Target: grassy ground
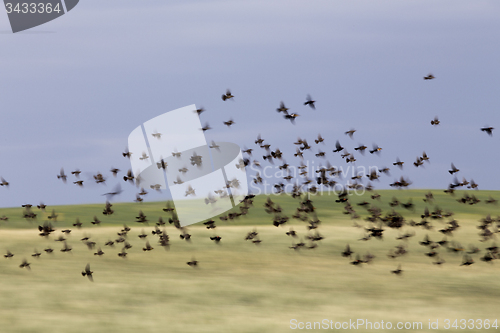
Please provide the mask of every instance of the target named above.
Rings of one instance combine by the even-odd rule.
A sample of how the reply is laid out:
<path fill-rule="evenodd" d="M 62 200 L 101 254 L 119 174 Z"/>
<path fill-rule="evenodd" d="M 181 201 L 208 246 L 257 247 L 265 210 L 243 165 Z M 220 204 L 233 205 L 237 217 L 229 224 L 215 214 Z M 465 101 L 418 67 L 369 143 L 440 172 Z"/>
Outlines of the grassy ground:
<path fill-rule="evenodd" d="M 500 301 L 500 269 L 497 263 L 488 264 L 478 260 L 484 252 L 472 256 L 477 263 L 468 267 L 460 266 L 463 257 L 442 249 L 438 250 L 447 263 L 440 267 L 432 264 L 433 260 L 423 255 L 428 250 L 417 243 L 427 234 L 435 241 L 444 238 L 436 231 L 444 224 L 434 221 L 434 231 L 406 226 L 403 231 L 415 231 L 416 235 L 407 242 L 408 254 L 394 260 L 386 256 L 390 248 L 402 242 L 395 239 L 402 231 L 387 229 L 383 240 L 357 241 L 363 234 L 342 211 L 343 205 L 334 202 L 335 196 L 311 197 L 322 223 L 318 230 L 324 238 L 316 249 L 291 250 L 292 239 L 284 234 L 292 226 L 299 234 L 299 240 L 307 234 L 304 222 L 293 221 L 279 229 L 271 225 L 271 217 L 261 208 L 265 197 L 258 197 L 250 214 L 233 221 L 218 223 L 215 232 L 197 224 L 188 228 L 193 240 L 189 243 L 180 239 L 178 231 L 170 224 L 166 228 L 172 239 L 168 252 L 157 244 L 157 238 L 151 234 L 153 224 L 143 226 L 134 222 L 134 217 L 140 209 L 154 222 L 159 216 L 168 217 L 161 209 L 165 203 L 114 204 L 115 214 L 108 217 L 102 215 L 102 205 L 48 207 L 60 215 L 54 225 L 57 230 L 48 238 L 38 236 L 37 226 L 44 221 L 44 214 L 40 212 L 36 222 L 28 222 L 21 218 L 22 208 L 1 209 L 0 214 L 9 216 L 9 221 L 0 224 L 0 249 L 14 253 L 14 257 L 0 259 L 0 332 L 292 332 L 290 321 L 311 322 L 326 319 L 338 322 L 361 319 L 377 322 L 422 322 L 426 332 L 429 319 L 439 322 L 440 331 L 444 331 L 444 319 L 496 319 Z M 499 207 L 482 202 L 472 206 L 455 202 L 462 192 L 453 197 L 434 191 L 436 204 L 446 210 L 452 210 L 461 226 L 449 240 L 456 240 L 466 247 L 471 244 L 483 249 L 492 242 L 480 243 L 477 234 L 478 220 L 488 213 L 497 216 Z M 407 218 L 417 219 L 425 205 L 422 199 L 426 191 L 377 191 L 382 195 L 381 202 L 366 197 L 351 197 L 352 205 L 367 199 L 386 211 L 393 195 L 403 202 L 412 197 L 416 207 L 415 212 L 397 208 Z M 104 241 L 116 238 L 124 222 L 132 228 L 127 238 L 132 247 L 126 260 L 116 256 L 122 247 L 104 247 Z M 358 254 L 372 253 L 376 256 L 373 262 L 360 267 L 351 265 L 340 253 L 348 242 Z M 67 242 L 74 248 L 70 253 L 59 252 L 62 245 L 54 240 L 77 216 L 85 224 L 81 230 L 73 228 Z M 297 206 L 297 201 L 285 196 L 271 198 L 281 205 L 285 213 L 291 215 Z M 106 252 L 100 258 L 79 240 L 87 235 Z M 256 245 L 244 240 L 246 234 L 256 228 L 263 243 Z M 150 252 L 141 251 L 145 241 L 136 237 L 143 230 L 149 234 L 148 239 L 155 249 Z M 500 192 L 473 191 L 479 199 L 500 198 Z M 48 245 L 55 249 L 52 255 L 43 253 L 39 259 L 30 257 L 35 247 L 42 252 Z M 88 262 L 95 274 L 93 283 L 80 274 Z M 31 271 L 18 267 L 24 257 L 31 263 Z M 95 214 L 103 221 L 102 226 L 93 226 L 89 223 Z M 404 272 L 400 277 L 389 272 L 402 264 Z M 199 268 L 192 268 L 185 264 L 194 257 L 199 263 Z M 220 244 L 213 243 L 208 237 L 217 234 L 223 238 Z M 360 215 L 366 216 L 363 208 L 355 206 Z"/>

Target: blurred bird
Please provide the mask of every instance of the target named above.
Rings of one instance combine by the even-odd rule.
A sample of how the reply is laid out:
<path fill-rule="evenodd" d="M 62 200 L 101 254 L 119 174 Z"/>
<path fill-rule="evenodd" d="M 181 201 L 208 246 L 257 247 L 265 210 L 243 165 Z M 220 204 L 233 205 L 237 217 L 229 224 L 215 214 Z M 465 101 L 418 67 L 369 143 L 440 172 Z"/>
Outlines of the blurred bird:
<path fill-rule="evenodd" d="M 64 173 L 64 169 L 62 168 L 61 168 L 59 176 L 58 174 L 57 177 L 58 179 L 62 179 L 63 182 L 66 183 L 67 177 L 68 176 Z"/>
<path fill-rule="evenodd" d="M 81 173 L 82 172 L 78 169 L 76 170 L 71 172 L 71 174 L 75 175 L 77 178 L 78 178 Z"/>
<path fill-rule="evenodd" d="M 351 130 L 345 132 L 346 135 L 350 135 L 348 136 L 352 139 L 353 138 L 353 134 L 357 131 L 355 129 L 351 129 Z"/>
<path fill-rule="evenodd" d="M 379 145 L 374 144 L 373 147 L 373 149 L 369 151 L 370 153 L 371 154 L 380 152 L 383 149 L 378 146 Z"/>
<path fill-rule="evenodd" d="M 206 122 L 204 127 L 201 128 L 203 132 L 204 132 L 211 129 L 211 128 L 208 123 L 209 122 Z"/>
<path fill-rule="evenodd" d="M 295 119 L 299 116 L 301 115 L 294 113 L 290 113 L 292 114 L 287 114 L 283 117 L 286 119 L 288 119 L 293 123 L 291 124 L 295 124 Z"/>
<path fill-rule="evenodd" d="M 290 108 L 286 108 L 284 103 L 282 100 L 280 103 L 280 107 L 275 110 L 278 112 L 285 112 L 283 113 L 287 114 L 287 112 L 289 109 Z"/>
<path fill-rule="evenodd" d="M 133 183 L 133 181 L 135 177 L 133 175 L 132 170 L 129 169 L 126 176 L 123 177 L 124 181 L 129 181 Z"/>
<path fill-rule="evenodd" d="M 82 224 L 79 219 L 80 218 L 76 218 L 76 220 L 74 224 L 72 225 L 78 228 L 81 228 Z"/>
<path fill-rule="evenodd" d="M 451 164 L 451 170 L 448 171 L 450 172 L 448 173 L 453 174 L 459 171 L 460 170 L 456 168 L 452 162 Z"/>
<path fill-rule="evenodd" d="M 309 95 L 307 95 L 306 99 L 306 103 L 305 101 L 304 105 L 308 105 L 313 109 L 315 109 L 315 104 L 313 104 L 317 101 L 312 100 L 311 96 Z"/>
<path fill-rule="evenodd" d="M 92 277 L 93 272 L 90 268 L 90 264 L 87 264 L 84 270 L 83 272 L 82 270 L 82 276 L 87 276 L 89 280 L 93 282 L 93 275 Z"/>
<path fill-rule="evenodd" d="M 431 121 L 431 125 L 439 125 L 440 123 L 440 122 L 437 116 L 432 120 Z"/>
<path fill-rule="evenodd" d="M 188 184 L 188 187 L 185 193 L 185 196 L 191 195 L 195 196 L 196 194 L 195 195 L 195 191 L 190 184 L 189 186 Z"/>
<path fill-rule="evenodd" d="M 23 259 L 23 260 L 20 266 L 18 267 L 23 268 L 27 268 L 28 270 L 32 269 L 30 267 L 30 263 L 28 263 L 26 259 Z"/>
<path fill-rule="evenodd" d="M 231 93 L 229 89 L 227 89 L 226 93 L 222 95 L 222 100 L 225 101 L 229 99 L 232 99 L 234 97 Z"/>
<path fill-rule="evenodd" d="M 491 136 L 492 134 L 492 132 L 494 128 L 492 127 L 484 127 L 480 129 L 482 130 L 480 131 L 483 131 L 487 133 L 487 134 Z"/>
<path fill-rule="evenodd" d="M 474 264 L 474 260 L 469 256 L 468 255 L 464 255 L 463 260 L 460 266 L 466 265 L 464 266 L 469 266 L 473 264 Z"/>
<path fill-rule="evenodd" d="M 9 186 L 9 182 L 8 182 L 2 177 L 0 177 L 0 186 L 7 186 L 7 187 Z"/>
<path fill-rule="evenodd" d="M 336 149 L 332 151 L 335 152 L 339 152 L 343 150 L 344 148 L 344 146 L 343 148 L 337 139 L 335 146 L 336 146 Z"/>
<path fill-rule="evenodd" d="M 104 194 L 102 195 L 107 197 L 105 198 L 108 200 L 109 200 L 115 196 L 121 194 L 123 191 L 120 184 L 117 184 L 113 189 L 112 191 Z M 128 176 L 126 177 L 124 177 L 124 179 L 130 177 Z M 131 171 L 129 169 L 129 171 L 131 175 Z M 133 180 L 133 175 L 132 178 Z"/>
<path fill-rule="evenodd" d="M 125 152 L 122 153 L 123 157 L 126 157 L 130 159 L 132 153 L 127 149 L 126 148 Z"/>
<path fill-rule="evenodd" d="M 221 147 L 218 145 L 212 140 L 211 144 L 210 144 L 209 148 L 220 150 L 219 148 Z"/>
<path fill-rule="evenodd" d="M 397 165 L 401 170 L 403 167 L 404 162 L 403 162 L 399 160 L 401 159 L 397 158 L 396 162 L 393 163 L 393 165 Z"/>
<path fill-rule="evenodd" d="M 398 275 L 401 275 L 403 271 L 401 268 L 401 265 L 398 265 L 398 268 L 396 270 L 392 270 L 391 273 Z"/>
<path fill-rule="evenodd" d="M 155 163 L 157 164 L 157 168 L 160 169 L 166 170 L 168 165 L 167 162 L 166 163 L 164 159 L 161 159 L 160 162 Z"/>
<path fill-rule="evenodd" d="M 64 245 L 62 249 L 59 251 L 64 252 L 70 252 L 72 250 L 71 246 L 67 246 L 69 245 L 65 242 L 67 241 L 64 241 Z"/>
<path fill-rule="evenodd" d="M 351 257 L 351 254 L 355 253 L 352 251 L 351 250 L 349 245 L 346 245 L 346 246 L 345 250 L 341 253 L 343 257 Z"/>
<path fill-rule="evenodd" d="M 431 80 L 435 78 L 433 75 L 434 74 L 429 73 L 431 74 L 429 74 L 426 76 L 424 76 L 424 80 Z"/>
<path fill-rule="evenodd" d="M 194 259 L 190 260 L 192 261 L 187 262 L 187 266 L 188 265 L 192 267 L 194 267 L 198 265 L 198 261 Z"/>
<path fill-rule="evenodd" d="M 145 247 L 144 246 L 143 251 L 150 251 L 154 249 L 147 240 Z"/>
<path fill-rule="evenodd" d="M 96 225 L 101 223 L 101 222 L 94 214 L 93 221 L 91 221 L 91 224 Z"/>

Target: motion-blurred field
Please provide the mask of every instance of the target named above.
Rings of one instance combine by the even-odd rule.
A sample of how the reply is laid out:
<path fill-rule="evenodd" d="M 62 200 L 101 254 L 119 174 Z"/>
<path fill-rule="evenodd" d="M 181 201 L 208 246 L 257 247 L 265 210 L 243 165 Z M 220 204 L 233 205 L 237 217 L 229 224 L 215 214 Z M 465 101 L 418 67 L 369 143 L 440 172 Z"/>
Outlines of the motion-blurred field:
<path fill-rule="evenodd" d="M 429 250 L 417 243 L 427 234 L 434 241 L 444 238 L 438 231 L 445 223 L 433 221 L 434 230 L 406 226 L 400 231 L 386 228 L 383 240 L 358 241 L 364 234 L 363 230 L 355 227 L 347 215 L 342 214 L 343 204 L 335 203 L 336 196 L 311 196 L 321 224 L 318 230 L 324 238 L 315 249 L 292 250 L 288 247 L 307 236 L 306 223 L 291 219 L 283 228 L 271 226 L 272 216 L 265 213 L 263 208 L 264 196 L 257 197 L 249 214 L 228 222 L 217 221 L 215 232 L 200 224 L 187 228 L 193 237 L 190 243 L 179 238 L 179 231 L 167 223 L 166 229 L 172 241 L 168 251 L 157 244 L 157 237 L 150 234 L 158 217 L 168 218 L 169 214 L 163 212 L 164 203 L 114 204 L 115 214 L 106 217 L 101 214 L 103 205 L 47 207 L 48 214 L 53 209 L 59 214 L 58 221 L 53 223 L 57 230 L 48 238 L 38 236 L 37 225 L 43 223 L 45 214 L 40 212 L 35 223 L 21 218 L 22 208 L 1 209 L 0 214 L 10 218 L 0 226 L 0 250 L 13 252 L 15 257 L 0 259 L 0 332 L 291 332 L 290 320 L 295 319 L 300 322 L 331 320 L 335 322 L 363 319 L 375 322 L 422 322 L 426 332 L 428 320 L 439 321 L 439 331 L 443 331 L 443 319 L 497 319 L 500 302 L 499 263 L 490 264 L 478 260 L 493 242 L 480 243 L 477 226 L 486 214 L 499 215 L 497 206 L 483 203 L 489 196 L 500 199 L 500 192 L 473 191 L 480 203 L 472 206 L 457 203 L 463 191 L 453 197 L 434 190 L 435 204 L 445 210 L 452 210 L 461 227 L 447 240 L 456 240 L 466 248 L 471 244 L 483 249 L 481 253 L 472 255 L 476 263 L 468 267 L 460 265 L 463 255 L 437 249 L 446 263 L 440 267 L 432 264 L 433 259 L 423 255 Z M 423 201 L 425 191 L 377 191 L 383 196 L 379 202 L 366 196 L 351 196 L 350 201 L 363 218 L 367 215 L 364 208 L 354 205 L 366 199 L 387 212 L 393 195 L 403 202 L 411 197 L 416 207 L 414 212 L 396 207 L 407 219 L 418 221 L 425 205 Z M 126 259 L 119 258 L 120 244 L 112 248 L 103 245 L 107 240 L 115 238 L 125 222 L 131 229 L 127 238 L 132 246 Z M 363 255 L 368 251 L 376 256 L 372 263 L 354 267 L 340 254 L 348 242 L 356 253 Z M 387 257 L 389 249 L 402 242 L 394 239 L 403 232 L 413 230 L 417 233 L 408 242 L 408 254 L 394 260 Z M 298 205 L 298 201 L 287 196 L 271 196 L 281 206 L 285 215 L 291 216 Z M 66 226 L 72 228 L 67 242 L 74 249 L 69 253 L 59 252 L 62 245 L 54 240 Z M 101 257 L 94 255 L 79 239 L 87 235 L 106 253 Z M 136 237 L 143 230 L 149 234 L 147 238 L 155 249 L 150 252 L 141 251 L 145 241 Z M 255 228 L 262 242 L 260 246 L 244 240 L 246 234 Z M 133 221 L 140 209 L 149 217 L 149 225 L 141 225 Z M 80 273 L 88 262 L 95 274 L 93 283 Z M 291 226 L 300 234 L 296 240 L 284 234 Z M 31 270 L 18 268 L 24 257 L 31 263 Z M 84 225 L 80 230 L 70 226 L 78 216 Z M 185 264 L 194 257 L 199 261 L 199 268 L 192 268 Z M 400 276 L 389 273 L 401 263 L 404 273 Z M 94 215 L 103 221 L 102 226 L 94 226 L 89 223 Z M 208 238 L 216 234 L 223 238 L 219 245 Z M 43 253 L 39 259 L 30 256 L 35 248 Z M 47 245 L 55 249 L 54 254 L 46 254 L 43 250 Z M 360 218 L 358 224 L 369 225 Z"/>

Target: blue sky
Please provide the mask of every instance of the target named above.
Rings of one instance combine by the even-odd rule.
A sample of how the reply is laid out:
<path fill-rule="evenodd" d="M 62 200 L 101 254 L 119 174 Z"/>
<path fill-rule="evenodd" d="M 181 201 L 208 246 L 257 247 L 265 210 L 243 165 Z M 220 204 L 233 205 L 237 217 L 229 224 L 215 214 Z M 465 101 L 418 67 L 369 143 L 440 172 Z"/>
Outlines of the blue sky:
<path fill-rule="evenodd" d="M 304 155 L 308 160 L 347 167 L 339 155 L 331 152 L 337 139 L 351 152 L 360 143 L 370 146 L 375 143 L 384 148 L 380 155 L 357 156 L 356 166 L 391 166 L 391 175 L 374 184 L 376 188 L 385 188 L 402 174 L 413 181 L 412 188 L 444 189 L 453 179 L 447 172 L 452 162 L 461 170 L 456 176 L 475 179 L 480 189 L 499 190 L 500 182 L 497 176 L 499 134 L 495 130 L 491 138 L 479 129 L 485 125 L 499 127 L 500 27 L 500 2 L 491 1 L 165 1 L 85 0 L 69 13 L 51 22 L 24 32 L 12 34 L 5 11 L 0 11 L 0 98 L 1 104 L 0 175 L 12 184 L 9 188 L 0 188 L 0 207 L 42 202 L 50 205 L 103 202 L 101 194 L 109 191 L 120 180 L 109 180 L 106 185 L 88 183 L 84 190 L 55 178 L 62 166 L 68 172 L 75 168 L 83 170 L 83 179 L 98 171 L 108 175 L 111 166 L 127 171 L 130 163 L 121 156 L 130 132 L 140 124 L 162 113 L 191 104 L 204 107 L 207 111 L 201 115 L 202 124 L 208 121 L 213 129 L 206 132 L 207 141 L 227 141 L 254 148 L 257 134 L 285 152 L 287 163 L 295 163 L 293 142 L 299 136 L 307 139 L 311 145 L 319 132 L 325 139 L 326 160 L 313 158 L 318 148 Z M 294 126 L 275 111 L 282 99 L 299 116 Z M 410 164 L 425 150 L 432 162 L 419 169 Z M 137 190 L 121 182 L 126 190 L 117 201 L 132 201 Z M 302 104 L 309 93 L 317 102 L 317 110 L 312 110 Z M 235 96 L 234 101 L 222 102 L 221 95 L 229 87 Z M 397 157 L 406 162 L 402 171 L 391 165 Z M 146 200 L 163 200 L 166 194 L 149 193 Z M 352 128 L 358 129 L 352 140 L 342 133 Z M 433 128 L 429 121 L 438 115 L 442 124 Z M 229 129 L 221 123 L 230 118 L 237 123 Z M 437 77 L 431 81 L 422 80 L 429 72 Z M 261 149 L 255 156 L 262 162 Z"/>

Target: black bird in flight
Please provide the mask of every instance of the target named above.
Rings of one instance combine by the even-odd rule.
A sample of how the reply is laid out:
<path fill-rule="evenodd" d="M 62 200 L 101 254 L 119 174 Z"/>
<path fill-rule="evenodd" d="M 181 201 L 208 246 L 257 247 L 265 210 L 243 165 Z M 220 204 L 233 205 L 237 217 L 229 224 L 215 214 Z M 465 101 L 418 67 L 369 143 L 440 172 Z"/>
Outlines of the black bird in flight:
<path fill-rule="evenodd" d="M 492 132 L 494 128 L 492 127 L 485 127 L 481 128 L 481 131 L 485 132 L 489 135 L 491 136 L 492 134 Z"/>
<path fill-rule="evenodd" d="M 123 177 L 124 181 L 129 181 L 133 183 L 133 181 L 135 177 L 133 175 L 132 170 L 129 169 L 126 176 Z"/>
<path fill-rule="evenodd" d="M 228 128 L 235 123 L 231 118 L 230 120 L 222 122 L 224 123 L 224 125 L 228 126 Z"/>
<path fill-rule="evenodd" d="M 287 114 L 283 117 L 286 119 L 288 119 L 293 123 L 291 124 L 295 124 L 295 118 L 296 118 L 301 115 L 294 113 L 290 113 L 292 114 Z"/>
<path fill-rule="evenodd" d="M 192 267 L 196 267 L 198 265 L 198 261 L 194 259 L 192 260 L 188 262 L 187 261 L 187 265 L 191 266 Z"/>
<path fill-rule="evenodd" d="M 20 266 L 18 267 L 22 268 L 26 267 L 29 271 L 31 269 L 30 267 L 30 263 L 28 263 L 26 259 L 23 259 L 23 260 Z"/>
<path fill-rule="evenodd" d="M 285 105 L 283 101 L 280 102 L 280 107 L 275 110 L 278 112 L 285 112 L 283 113 L 287 114 L 287 110 L 288 112 L 289 108 L 285 107 Z"/>
<path fill-rule="evenodd" d="M 123 191 L 120 184 L 117 184 L 113 189 L 112 191 L 107 193 L 103 194 L 103 196 L 106 196 L 107 200 L 108 200 L 115 196 L 116 195 L 118 195 L 123 192 Z M 124 177 L 124 180 L 128 180 L 127 178 L 131 176 L 127 176 L 128 177 Z M 131 175 L 131 170 L 129 170 L 130 174 Z"/>
<path fill-rule="evenodd" d="M 7 186 L 7 187 L 9 186 L 9 182 L 8 182 L 2 177 L 0 177 L 0 186 Z"/>
<path fill-rule="evenodd" d="M 231 93 L 229 89 L 227 89 L 226 93 L 222 95 L 222 100 L 225 101 L 229 99 L 232 99 L 234 97 Z"/>
<path fill-rule="evenodd" d="M 459 171 L 460 170 L 456 168 L 452 162 L 451 165 L 451 170 L 448 170 L 450 174 L 453 174 Z"/>
<path fill-rule="evenodd" d="M 204 132 L 211 129 L 211 128 L 208 123 L 209 122 L 206 122 L 204 127 L 201 128 Z"/>
<path fill-rule="evenodd" d="M 350 135 L 348 136 L 352 139 L 353 138 L 353 134 L 357 131 L 355 129 L 351 129 L 351 130 L 345 132 L 346 135 Z"/>
<path fill-rule="evenodd" d="M 166 163 L 164 159 L 161 159 L 160 162 L 158 162 L 156 163 L 159 170 L 160 169 L 166 170 L 167 166 L 168 166 L 167 161 Z"/>
<path fill-rule="evenodd" d="M 373 149 L 369 151 L 370 153 L 371 154 L 380 152 L 382 149 L 382 148 L 375 144 L 373 145 Z"/>
<path fill-rule="evenodd" d="M 65 169 L 61 168 L 59 176 L 58 174 L 57 177 L 58 179 L 62 179 L 65 184 L 66 182 L 67 176 L 64 172 L 64 170 Z"/>
<path fill-rule="evenodd" d="M 434 75 L 430 73 L 431 74 L 429 74 L 423 78 L 425 79 L 423 80 L 430 80 L 435 79 L 435 76 Z"/>
<path fill-rule="evenodd" d="M 71 172 L 71 174 L 75 175 L 77 178 L 78 178 L 81 172 L 78 168 L 77 170 Z"/>
<path fill-rule="evenodd" d="M 469 256 L 468 255 L 464 255 L 463 260 L 460 266 L 466 265 L 464 266 L 469 266 L 473 264 L 474 264 L 474 260 Z"/>
<path fill-rule="evenodd" d="M 403 167 L 404 162 L 403 162 L 399 160 L 401 159 L 397 158 L 396 162 L 393 163 L 393 165 L 397 165 L 401 170 Z"/>
<path fill-rule="evenodd" d="M 313 104 L 317 101 L 312 100 L 311 96 L 309 95 L 307 95 L 306 102 L 304 102 L 304 105 L 308 105 L 313 109 L 315 109 L 315 104 Z"/>
<path fill-rule="evenodd" d="M 355 253 L 352 251 L 351 250 L 349 245 L 346 245 L 346 246 L 345 250 L 341 253 L 343 257 L 351 257 L 351 254 Z"/>
<path fill-rule="evenodd" d="M 127 149 L 126 148 L 125 152 L 122 153 L 123 157 L 128 157 L 130 159 L 132 153 Z"/>
<path fill-rule="evenodd" d="M 431 120 L 431 125 L 439 125 L 440 123 L 440 122 L 437 116 L 433 119 L 435 120 Z"/>
<path fill-rule="evenodd" d="M 74 224 L 72 225 L 78 228 L 81 228 L 82 224 L 79 219 L 80 218 L 76 218 L 76 220 Z"/>
<path fill-rule="evenodd" d="M 336 144 L 336 149 L 332 151 L 335 152 L 339 152 L 343 150 L 344 148 L 344 146 L 343 148 L 337 139 Z"/>
<path fill-rule="evenodd" d="M 90 268 L 90 264 L 87 264 L 84 270 L 81 274 L 83 275 L 81 276 L 87 276 L 89 280 L 93 282 L 93 275 L 92 277 L 93 272 Z"/>
<path fill-rule="evenodd" d="M 154 249 L 147 240 L 145 247 L 144 246 L 143 251 L 150 251 Z"/>
<path fill-rule="evenodd" d="M 401 268 L 401 265 L 398 265 L 398 268 L 396 270 L 392 270 L 391 273 L 398 275 L 401 275 L 403 271 Z"/>

